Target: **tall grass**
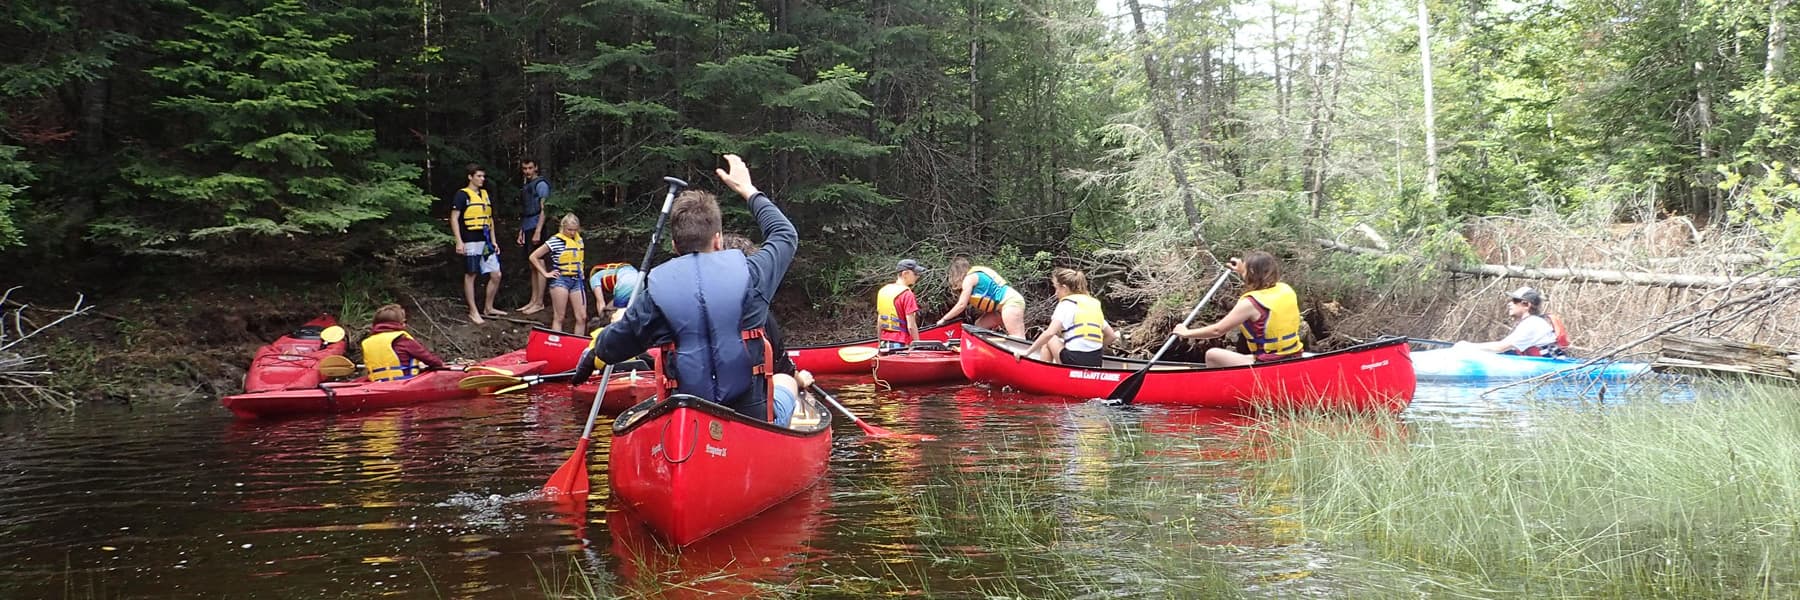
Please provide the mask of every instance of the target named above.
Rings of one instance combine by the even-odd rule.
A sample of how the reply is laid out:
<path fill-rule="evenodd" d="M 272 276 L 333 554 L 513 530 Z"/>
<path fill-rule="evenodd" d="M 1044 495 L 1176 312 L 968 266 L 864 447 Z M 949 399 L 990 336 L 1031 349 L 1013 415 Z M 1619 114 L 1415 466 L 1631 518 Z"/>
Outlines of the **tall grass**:
<path fill-rule="evenodd" d="M 1537 407 L 1526 424 L 1474 429 L 1426 426 L 1410 430 L 1392 417 L 1372 416 L 1311 419 L 1265 428 L 1275 448 L 1258 467 L 1256 503 L 1296 503 L 1304 534 L 1353 559 L 1353 596 L 1496 596 L 1631 598 L 1794 597 L 1800 587 L 1800 392 L 1791 389 L 1741 386 L 1732 391 L 1708 392 L 1689 404 L 1635 403 L 1603 408 Z"/>

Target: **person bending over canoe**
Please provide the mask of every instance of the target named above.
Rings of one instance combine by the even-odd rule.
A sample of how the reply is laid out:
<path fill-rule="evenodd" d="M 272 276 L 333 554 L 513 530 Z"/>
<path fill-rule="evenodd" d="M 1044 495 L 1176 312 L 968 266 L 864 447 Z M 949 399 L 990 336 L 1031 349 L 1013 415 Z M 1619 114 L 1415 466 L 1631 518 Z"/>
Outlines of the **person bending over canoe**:
<path fill-rule="evenodd" d="M 1241 259 L 1233 257 L 1226 265 L 1245 280 L 1247 290 L 1227 315 L 1214 324 L 1195 329 L 1179 324 L 1173 330 L 1174 334 L 1187 339 L 1211 339 L 1220 337 L 1235 327 L 1241 331 L 1251 353 L 1247 355 L 1223 348 L 1210 348 L 1204 357 L 1207 367 L 1235 366 L 1282 360 L 1301 356 L 1303 349 L 1299 329 L 1301 320 L 1296 295 L 1293 289 L 1281 281 L 1279 264 L 1271 254 L 1253 250 Z"/>
<path fill-rule="evenodd" d="M 595 266 L 590 273 L 588 281 L 589 288 L 593 290 L 596 316 L 602 317 L 601 327 L 622 317 L 624 309 L 630 300 L 633 290 L 641 279 L 637 269 L 628 263 L 609 263 Z M 609 318 L 606 312 L 612 312 Z"/>
<path fill-rule="evenodd" d="M 671 391 L 694 395 L 733 409 L 744 415 L 785 426 L 798 399 L 797 389 L 773 384 L 774 353 L 764 333 L 770 302 L 793 259 L 799 239 L 796 229 L 767 196 L 756 189 L 742 160 L 737 155 L 725 155 L 729 170 L 715 170 L 718 177 L 748 202 L 765 241 L 755 255 L 723 250 L 720 209 L 714 195 L 693 189 L 683 193 L 675 201 L 667 222 L 677 256 L 647 273 L 643 298 L 627 307 L 623 319 L 599 331 L 589 360 L 583 362 L 583 371 L 592 372 L 595 361 L 616 362 L 627 360 L 656 345 L 663 349 L 656 366 L 663 386 Z M 586 373 L 576 372 L 576 382 L 584 380 Z"/>
<path fill-rule="evenodd" d="M 915 259 L 903 259 L 896 264 L 896 279 L 878 290 L 876 305 L 878 313 L 876 330 L 878 341 L 878 352 L 885 354 L 906 349 L 918 334 L 919 307 L 914 292 L 910 289 L 926 271 Z"/>
<path fill-rule="evenodd" d="M 380 307 L 375 311 L 370 335 L 364 338 L 360 345 L 370 381 L 409 380 L 423 370 L 421 365 L 432 368 L 448 368 L 447 364 L 414 339 L 406 330 L 406 313 L 402 307 L 396 304 L 388 304 Z"/>
<path fill-rule="evenodd" d="M 1007 335 L 1020 338 L 1025 337 L 1024 316 L 1026 301 L 1020 293 L 1009 285 L 1005 279 L 992 269 L 984 266 L 973 266 L 966 257 L 957 257 L 950 262 L 948 282 L 949 286 L 959 297 L 958 302 L 937 321 L 938 326 L 958 317 L 967 309 L 976 316 L 976 326 L 993 330 L 1003 327 Z"/>
<path fill-rule="evenodd" d="M 1058 268 L 1052 272 L 1053 287 L 1059 299 L 1050 322 L 1042 333 L 1028 349 L 1014 352 L 1016 360 L 1030 355 L 1045 361 L 1081 367 L 1101 367 L 1104 346 L 1119 340 L 1118 332 L 1106 321 L 1101 303 L 1088 294 L 1087 280 L 1083 274 L 1072 269 Z M 1043 355 L 1037 355 L 1041 348 Z"/>
<path fill-rule="evenodd" d="M 551 330 L 566 331 L 562 327 L 565 312 L 573 316 L 573 334 L 585 337 L 587 330 L 586 294 L 583 285 L 584 242 L 580 234 L 580 223 L 578 217 L 572 213 L 562 216 L 559 232 L 533 251 L 527 262 L 549 281 L 552 312 Z M 546 254 L 551 258 L 554 270 L 544 268 Z"/>
<path fill-rule="evenodd" d="M 1508 294 L 1508 315 L 1517 321 L 1513 329 L 1503 340 L 1491 342 L 1474 342 L 1460 341 L 1455 344 L 1455 348 L 1535 356 L 1560 357 L 1566 355 L 1563 349 L 1567 344 L 1567 335 L 1559 320 L 1543 312 L 1543 295 L 1529 286 L 1516 289 Z"/>

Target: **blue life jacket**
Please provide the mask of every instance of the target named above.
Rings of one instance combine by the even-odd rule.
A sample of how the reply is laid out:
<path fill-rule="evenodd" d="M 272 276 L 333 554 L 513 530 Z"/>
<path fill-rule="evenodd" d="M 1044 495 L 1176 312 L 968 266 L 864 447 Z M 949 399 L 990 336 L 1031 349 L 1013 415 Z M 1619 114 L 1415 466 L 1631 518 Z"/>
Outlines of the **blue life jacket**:
<path fill-rule="evenodd" d="M 690 394 L 731 408 L 749 416 L 764 419 L 770 374 L 769 354 L 760 323 L 743 323 L 745 301 L 752 292 L 746 255 L 736 250 L 686 254 L 656 267 L 649 272 L 647 292 L 674 332 L 674 343 L 664 346 L 659 368 L 664 368 L 664 385 L 677 393 Z"/>

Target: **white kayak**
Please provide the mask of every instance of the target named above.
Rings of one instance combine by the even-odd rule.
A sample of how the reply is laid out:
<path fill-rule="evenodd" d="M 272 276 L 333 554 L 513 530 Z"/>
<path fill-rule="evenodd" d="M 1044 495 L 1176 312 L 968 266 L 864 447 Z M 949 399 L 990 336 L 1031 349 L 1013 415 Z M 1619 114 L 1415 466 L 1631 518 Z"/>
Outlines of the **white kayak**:
<path fill-rule="evenodd" d="M 1450 348 L 1411 352 L 1414 372 L 1419 380 L 1469 380 L 1524 379 L 1575 368 L 1583 363 L 1584 359 L 1535 357 Z M 1649 372 L 1649 364 L 1633 362 L 1604 362 L 1563 373 L 1557 378 L 1608 379 L 1621 379 Z"/>

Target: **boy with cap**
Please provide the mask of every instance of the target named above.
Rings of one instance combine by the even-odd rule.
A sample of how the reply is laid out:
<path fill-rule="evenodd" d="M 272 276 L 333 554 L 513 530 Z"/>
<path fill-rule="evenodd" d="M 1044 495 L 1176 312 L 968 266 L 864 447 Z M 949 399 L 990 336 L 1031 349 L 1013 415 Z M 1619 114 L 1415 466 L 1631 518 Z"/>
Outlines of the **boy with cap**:
<path fill-rule="evenodd" d="M 1559 323 L 1543 313 L 1543 296 L 1539 291 L 1527 286 L 1509 292 L 1508 315 L 1517 321 L 1512 331 L 1501 341 L 1479 343 L 1463 341 L 1456 342 L 1455 347 L 1497 353 L 1510 353 L 1531 356 L 1561 356 L 1567 343 L 1567 334 Z"/>
<path fill-rule="evenodd" d="M 910 288 L 926 271 L 915 259 L 898 260 L 895 280 L 878 291 L 876 306 L 878 313 L 877 325 L 878 351 L 884 354 L 906 349 L 915 338 L 919 330 L 917 325 L 919 308 L 914 294 Z"/>

